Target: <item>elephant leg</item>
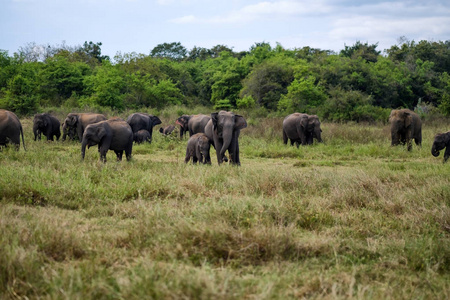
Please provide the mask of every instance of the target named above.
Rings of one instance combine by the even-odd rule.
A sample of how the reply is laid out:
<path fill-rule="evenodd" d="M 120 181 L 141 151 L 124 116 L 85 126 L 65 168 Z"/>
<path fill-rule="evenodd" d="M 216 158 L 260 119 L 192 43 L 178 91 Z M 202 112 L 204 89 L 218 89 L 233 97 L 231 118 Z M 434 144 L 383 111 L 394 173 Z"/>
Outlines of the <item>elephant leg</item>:
<path fill-rule="evenodd" d="M 286 146 L 288 142 L 288 137 L 285 131 L 283 129 L 283 142 Z"/>
<path fill-rule="evenodd" d="M 99 145 L 100 159 L 103 163 L 106 163 L 107 159 L 106 161 L 106 156 L 108 149 L 109 148 L 103 147 Z"/>
<path fill-rule="evenodd" d="M 444 163 L 449 159 L 450 155 L 450 146 L 447 146 L 445 151 L 444 154 L 444 159 L 443 161 Z"/>
<path fill-rule="evenodd" d="M 118 150 L 120 151 L 115 151 L 117 157 L 117 161 L 122 161 L 123 155 L 123 150 Z"/>

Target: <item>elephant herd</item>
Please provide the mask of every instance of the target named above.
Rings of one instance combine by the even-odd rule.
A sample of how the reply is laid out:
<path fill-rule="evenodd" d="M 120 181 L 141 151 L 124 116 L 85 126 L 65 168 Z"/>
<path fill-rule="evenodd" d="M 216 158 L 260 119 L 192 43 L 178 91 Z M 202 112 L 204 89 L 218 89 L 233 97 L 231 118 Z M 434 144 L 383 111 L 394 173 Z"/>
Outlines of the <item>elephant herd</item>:
<path fill-rule="evenodd" d="M 78 138 L 82 145 L 81 150 L 81 155 L 84 160 L 86 148 L 97 145 L 101 161 L 106 162 L 106 154 L 108 150 L 114 151 L 120 162 L 124 151 L 127 160 L 131 159 L 133 143 L 152 142 L 153 127 L 162 123 L 158 117 L 145 113 L 132 113 L 126 120 L 116 117 L 108 119 L 103 114 L 89 113 L 69 113 L 62 124 L 57 118 L 47 113 L 34 115 L 33 124 L 34 140 L 40 139 L 43 134 L 48 141 L 59 140 L 62 130 L 63 136 L 61 140 Z M 185 160 L 186 164 L 192 159 L 193 163 L 211 164 L 211 159 L 209 154 L 211 145 L 215 148 L 218 164 L 229 161 L 234 165 L 240 165 L 239 148 L 239 139 L 240 131 L 248 126 L 243 116 L 226 111 L 221 111 L 206 115 L 202 114 L 190 115 L 183 115 L 176 120 L 175 124 L 180 126 L 180 139 L 189 131 L 190 138 L 187 143 Z M 284 118 L 282 126 L 283 142 L 298 146 L 312 144 L 314 139 L 322 143 L 320 123 L 318 116 L 301 113 L 293 113 Z M 391 111 L 389 120 L 391 127 L 391 146 L 406 144 L 408 150 L 412 150 L 412 139 L 420 147 L 422 140 L 422 123 L 419 116 L 409 109 L 400 109 Z M 10 143 L 14 144 L 18 151 L 20 144 L 20 136 L 25 150 L 25 145 L 22 126 L 18 117 L 11 111 L 0 109 L 0 147 L 5 147 Z M 450 157 L 450 130 L 449 132 L 436 134 L 431 151 L 436 158 L 445 147 L 444 162 Z M 171 134 L 175 128 L 174 124 L 159 128 L 160 132 L 165 135 Z"/>

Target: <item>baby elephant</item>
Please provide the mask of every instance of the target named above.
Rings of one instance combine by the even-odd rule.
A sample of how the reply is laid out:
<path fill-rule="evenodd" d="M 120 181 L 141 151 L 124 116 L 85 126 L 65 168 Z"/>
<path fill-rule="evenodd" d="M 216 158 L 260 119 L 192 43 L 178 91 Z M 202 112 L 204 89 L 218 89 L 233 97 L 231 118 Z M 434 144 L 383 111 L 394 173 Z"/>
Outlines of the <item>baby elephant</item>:
<path fill-rule="evenodd" d="M 151 143 L 151 138 L 150 134 L 148 130 L 142 129 L 135 133 L 134 134 L 134 140 L 137 144 L 141 144 L 142 143 L 147 142 Z"/>
<path fill-rule="evenodd" d="M 170 135 L 173 131 L 175 128 L 175 126 L 173 125 L 169 125 L 164 128 L 161 127 L 159 130 L 163 135 Z"/>
<path fill-rule="evenodd" d="M 447 161 L 450 156 L 450 131 L 447 131 L 449 132 L 437 134 L 434 139 L 434 141 L 432 147 L 431 152 L 433 156 L 438 157 L 440 153 L 439 151 L 445 148 L 446 148 L 445 152 L 444 153 L 444 163 Z"/>
<path fill-rule="evenodd" d="M 211 164 L 210 152 L 210 148 L 211 142 L 207 136 L 203 133 L 197 133 L 190 137 L 187 144 L 187 148 L 186 152 L 185 163 L 188 163 L 192 157 L 193 164 L 197 163 L 197 162 L 205 164 Z"/>

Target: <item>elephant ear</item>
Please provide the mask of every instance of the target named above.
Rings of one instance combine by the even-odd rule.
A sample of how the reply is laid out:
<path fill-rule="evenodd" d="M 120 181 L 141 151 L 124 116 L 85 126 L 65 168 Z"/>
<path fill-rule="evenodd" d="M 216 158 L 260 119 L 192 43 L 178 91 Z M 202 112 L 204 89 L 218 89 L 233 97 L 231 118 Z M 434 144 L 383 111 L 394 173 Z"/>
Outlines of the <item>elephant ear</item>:
<path fill-rule="evenodd" d="M 412 122 L 412 117 L 410 113 L 408 112 L 404 112 L 405 127 L 407 127 L 411 126 Z"/>
<path fill-rule="evenodd" d="M 301 127 L 304 127 L 302 128 L 307 129 L 308 125 L 308 117 L 307 115 L 303 115 L 302 117 L 301 115 L 300 123 Z"/>
<path fill-rule="evenodd" d="M 72 115 L 72 116 L 67 117 L 67 121 L 66 123 L 70 126 L 75 126 L 76 122 L 78 121 L 78 117 L 76 115 Z"/>
<path fill-rule="evenodd" d="M 244 117 L 240 115 L 235 115 L 235 129 L 242 129 L 247 127 L 247 123 Z"/>
<path fill-rule="evenodd" d="M 450 145 L 450 131 L 448 132 L 443 134 L 444 142 L 446 145 Z"/>
<path fill-rule="evenodd" d="M 211 119 L 213 124 L 213 128 L 217 128 L 218 117 L 218 113 L 211 113 Z"/>
<path fill-rule="evenodd" d="M 102 138 L 103 140 L 103 138 L 106 134 L 106 130 L 103 126 L 99 126 L 97 129 L 97 135 L 101 141 Z"/>
<path fill-rule="evenodd" d="M 151 121 L 153 125 L 154 126 L 158 125 L 162 123 L 160 119 L 156 116 L 150 116 Z"/>

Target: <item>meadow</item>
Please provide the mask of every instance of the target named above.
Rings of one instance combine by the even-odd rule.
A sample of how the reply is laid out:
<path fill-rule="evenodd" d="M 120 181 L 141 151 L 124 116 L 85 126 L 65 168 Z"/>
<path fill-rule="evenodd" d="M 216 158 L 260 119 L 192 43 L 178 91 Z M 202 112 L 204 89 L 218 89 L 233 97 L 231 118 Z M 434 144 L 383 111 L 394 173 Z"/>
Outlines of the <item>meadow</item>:
<path fill-rule="evenodd" d="M 423 123 L 423 148 L 414 145 L 410 153 L 403 147 L 390 147 L 389 125 L 322 123 L 324 143 L 298 148 L 282 144 L 281 118 L 260 118 L 247 116 L 248 128 L 242 130 L 240 138 L 241 166 L 217 165 L 214 152 L 211 148 L 212 166 L 184 164 L 186 141 L 174 136 L 164 137 L 154 130 L 152 144 L 134 145 L 132 162 L 116 162 L 114 152 L 108 152 L 106 164 L 101 163 L 95 147 L 87 150 L 85 161 L 81 161 L 80 144 L 72 141 L 59 142 L 32 141 L 32 118 L 23 119 L 27 151 L 7 148 L 0 153 L 0 299 L 264 299 L 313 298 L 328 299 L 450 299 L 450 163 L 442 164 L 443 157 L 435 158 L 430 152 L 434 134 L 450 130 L 450 120 Z M 160 117 L 166 126 L 178 117 L 173 113 L 163 113 Z"/>

